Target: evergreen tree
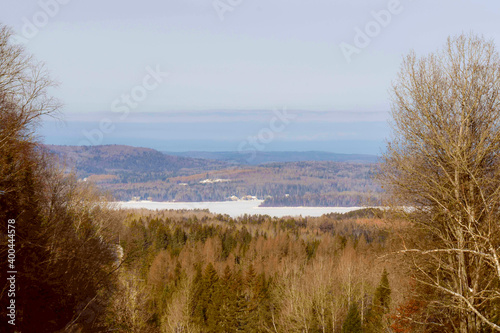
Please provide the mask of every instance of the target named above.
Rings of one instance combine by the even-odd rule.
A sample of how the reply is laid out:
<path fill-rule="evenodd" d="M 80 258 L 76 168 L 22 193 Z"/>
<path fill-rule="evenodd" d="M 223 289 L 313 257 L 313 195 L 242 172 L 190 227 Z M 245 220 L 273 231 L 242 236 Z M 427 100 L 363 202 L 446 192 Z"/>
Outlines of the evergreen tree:
<path fill-rule="evenodd" d="M 247 285 L 249 289 L 253 289 L 254 284 L 255 286 L 256 278 L 256 273 L 252 263 L 250 264 L 248 268 L 248 270 L 246 274 L 246 285 Z"/>
<path fill-rule="evenodd" d="M 248 312 L 248 304 L 246 296 L 244 291 L 244 279 L 241 270 L 239 270 L 234 273 L 232 283 L 232 291 L 234 295 L 233 305 L 234 307 L 236 324 L 235 329 L 236 332 L 246 332 L 248 327 L 248 317 L 247 319 Z"/>
<path fill-rule="evenodd" d="M 360 314 L 357 304 L 353 302 L 350 307 L 346 318 L 342 326 L 342 333 L 361 333 L 362 331 L 362 326 Z"/>
<path fill-rule="evenodd" d="M 388 278 L 388 274 L 385 268 L 384 269 L 380 283 L 376 290 L 374 297 L 374 301 L 376 302 L 379 307 L 383 308 L 384 312 L 387 313 L 389 309 L 391 298 L 390 299 L 391 291 Z"/>
<path fill-rule="evenodd" d="M 385 327 L 387 324 L 384 320 L 384 316 L 389 312 L 390 302 L 390 298 L 391 290 L 389 285 L 388 276 L 386 269 L 384 269 L 379 285 L 376 290 L 373 299 L 372 306 L 367 319 L 367 331 L 371 333 L 383 332 Z"/>
<path fill-rule="evenodd" d="M 226 266 L 223 274 L 219 284 L 222 296 L 222 305 L 220 311 L 220 315 L 221 319 L 220 328 L 223 332 L 231 333 L 236 332 L 237 323 L 236 318 L 236 295 L 233 289 L 233 275 L 231 270 L 229 266 Z"/>
<path fill-rule="evenodd" d="M 162 221 L 161 223 L 156 231 L 156 233 L 154 241 L 154 246 L 155 250 L 164 249 L 166 249 L 171 241 L 171 237 L 169 229 Z"/>
<path fill-rule="evenodd" d="M 259 325 L 259 321 L 258 312 L 261 301 L 258 288 L 259 284 L 256 273 L 252 264 L 250 264 L 247 271 L 246 276 L 246 289 L 247 311 L 247 332 L 256 332 Z"/>
<path fill-rule="evenodd" d="M 204 292 L 203 303 L 207 327 L 209 332 L 217 332 L 219 325 L 221 321 L 220 314 L 220 308 L 222 304 L 222 297 L 219 286 L 219 279 L 218 274 L 211 262 L 210 262 L 205 269 L 204 280 Z"/>
<path fill-rule="evenodd" d="M 189 306 L 191 314 L 191 320 L 201 329 L 205 329 L 209 332 L 217 332 L 221 322 L 220 309 L 222 305 L 222 298 L 219 284 L 219 276 L 212 263 L 208 263 L 203 274 L 199 263 L 196 267 L 196 272 L 191 291 L 190 303 Z"/>
<path fill-rule="evenodd" d="M 204 325 L 204 321 L 205 321 L 203 309 L 202 298 L 204 290 L 203 285 L 203 276 L 202 272 L 201 263 L 196 265 L 195 270 L 195 276 L 191 287 L 190 296 L 189 306 L 190 312 L 191 321 L 201 327 Z"/>
<path fill-rule="evenodd" d="M 249 301 L 249 310 L 250 312 L 249 319 L 253 325 L 251 326 L 256 328 L 256 332 L 265 332 L 269 330 L 265 329 L 272 327 L 271 302 L 271 297 L 269 289 L 269 282 L 264 273 L 260 273 L 254 278 L 254 282 L 252 288 L 252 297 Z"/>
<path fill-rule="evenodd" d="M 174 282 L 174 286 L 177 287 L 179 287 L 178 286 L 183 274 L 181 262 L 177 261 L 176 266 L 174 270 L 174 278 L 173 276 Z"/>

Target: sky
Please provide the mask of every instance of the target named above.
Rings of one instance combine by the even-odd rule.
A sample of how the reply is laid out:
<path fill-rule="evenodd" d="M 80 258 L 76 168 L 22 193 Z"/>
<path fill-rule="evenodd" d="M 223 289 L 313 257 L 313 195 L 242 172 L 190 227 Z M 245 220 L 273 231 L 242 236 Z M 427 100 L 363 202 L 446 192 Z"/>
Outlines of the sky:
<path fill-rule="evenodd" d="M 0 0 L 0 23 L 11 26 L 16 33 L 15 42 L 23 44 L 39 60 L 45 62 L 52 75 L 60 84 L 52 93 L 64 103 L 61 120 L 46 119 L 40 132 L 46 143 L 75 145 L 124 144 L 149 147 L 166 151 L 203 150 L 320 150 L 347 153 L 380 154 L 389 135 L 390 83 L 395 79 L 403 56 L 413 49 L 422 56 L 441 48 L 448 37 L 471 31 L 499 43 L 500 37 L 498 18 L 500 3 L 495 1 L 444 0 L 440 1 L 382 0 L 164 0 L 126 1 L 66 0 L 12 1 Z"/>

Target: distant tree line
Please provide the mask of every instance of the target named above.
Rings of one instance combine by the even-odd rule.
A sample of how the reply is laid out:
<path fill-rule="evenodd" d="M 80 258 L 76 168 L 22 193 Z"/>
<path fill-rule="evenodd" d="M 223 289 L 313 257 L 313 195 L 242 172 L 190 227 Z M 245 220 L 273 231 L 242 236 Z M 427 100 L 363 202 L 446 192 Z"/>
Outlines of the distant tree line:
<path fill-rule="evenodd" d="M 292 163 L 277 163 L 264 166 L 237 169 L 212 171 L 183 177 L 166 177 L 162 180 L 143 181 L 144 174 L 128 173 L 127 179 L 123 178 L 124 172 L 114 172 L 115 178 L 99 181 L 98 186 L 109 191 L 119 200 L 129 200 L 133 197 L 150 198 L 156 201 L 223 201 L 235 196 L 240 198 L 249 195 L 262 199 L 266 199 L 264 206 L 357 206 L 365 204 L 377 205 L 379 201 L 379 197 L 382 189 L 372 181 L 372 176 L 374 165 L 333 162 L 294 162 Z M 201 180 L 206 179 L 207 175 L 213 178 L 228 179 L 232 181 L 223 183 L 199 184 Z"/>

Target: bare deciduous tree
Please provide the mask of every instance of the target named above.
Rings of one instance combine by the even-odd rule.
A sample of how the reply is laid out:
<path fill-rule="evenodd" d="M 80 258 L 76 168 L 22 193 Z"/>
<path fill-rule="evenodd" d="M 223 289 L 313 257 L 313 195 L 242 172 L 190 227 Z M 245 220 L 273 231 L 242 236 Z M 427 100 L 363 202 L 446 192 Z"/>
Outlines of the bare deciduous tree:
<path fill-rule="evenodd" d="M 412 264 L 414 276 L 421 286 L 436 295 L 428 304 L 447 312 L 450 319 L 446 324 L 456 332 L 477 332 L 484 329 L 500 331 L 500 322 L 497 315 L 500 296 L 500 155 L 500 61 L 493 42 L 471 34 L 448 39 L 444 50 L 419 59 L 413 52 L 404 59 L 399 76 L 393 87 L 393 140 L 388 146 L 380 176 L 394 207 L 407 207 L 405 215 L 412 223 L 419 238 L 406 239 L 404 253 L 408 263 Z"/>
<path fill-rule="evenodd" d="M 43 63 L 35 61 L 33 57 L 27 53 L 21 45 L 16 45 L 11 42 L 12 32 L 9 28 L 0 24 L 0 102 L 2 106 L 2 111 L 0 114 L 0 146 L 5 144 L 5 140 L 15 134 L 18 135 L 23 134 L 24 138 L 32 134 L 37 122 L 42 115 L 54 115 L 61 105 L 60 102 L 56 99 L 49 95 L 48 90 L 57 84 L 50 77 Z"/>

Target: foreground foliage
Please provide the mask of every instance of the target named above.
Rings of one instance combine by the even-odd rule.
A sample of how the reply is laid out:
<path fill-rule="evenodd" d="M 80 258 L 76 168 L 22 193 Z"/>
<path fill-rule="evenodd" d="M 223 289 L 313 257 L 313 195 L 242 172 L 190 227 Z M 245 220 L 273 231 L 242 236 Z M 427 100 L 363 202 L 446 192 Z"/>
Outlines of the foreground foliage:
<path fill-rule="evenodd" d="M 413 225 L 412 232 L 404 236 L 404 261 L 408 264 L 409 274 L 416 280 L 415 291 L 420 304 L 426 304 L 427 312 L 425 318 L 413 318 L 428 326 L 429 330 L 453 332 L 477 332 L 500 331 L 500 260 L 500 159 L 500 59 L 493 42 L 473 35 L 462 35 L 449 39 L 443 50 L 419 59 L 413 52 L 405 58 L 397 81 L 394 86 L 394 141 L 389 145 L 382 170 L 382 178 L 394 207 L 412 207 L 410 214 L 402 212 Z M 408 303 L 412 308 L 416 303 Z"/>
<path fill-rule="evenodd" d="M 76 178 L 61 173 L 55 161 L 37 144 L 33 134 L 40 116 L 54 113 L 59 107 L 58 102 L 47 95 L 47 90 L 53 86 L 43 66 L 27 55 L 21 47 L 9 43 L 11 31 L 0 25 L 0 218 L 1 224 L 0 255 L 2 259 L 0 296 L 1 302 L 1 331 L 44 332 L 55 332 L 72 323 L 79 323 L 89 330 L 98 327 L 98 322 L 82 317 L 83 308 L 107 301 L 102 294 L 103 290 L 111 287 L 116 254 L 112 241 L 117 221 L 107 210 L 100 195 L 90 187 L 77 183 Z M 15 317 L 7 317 L 10 312 L 6 307 L 15 303 Z M 6 273 L 11 270 L 18 273 Z"/>

